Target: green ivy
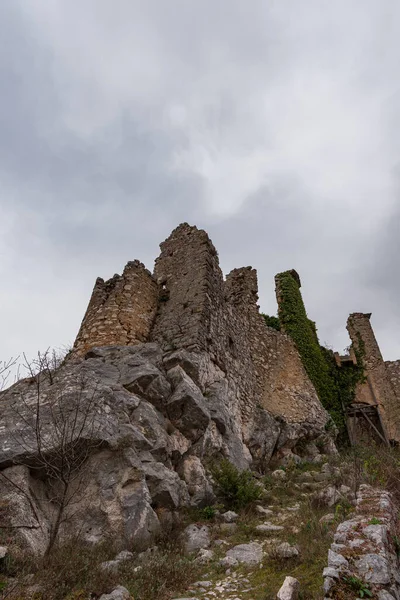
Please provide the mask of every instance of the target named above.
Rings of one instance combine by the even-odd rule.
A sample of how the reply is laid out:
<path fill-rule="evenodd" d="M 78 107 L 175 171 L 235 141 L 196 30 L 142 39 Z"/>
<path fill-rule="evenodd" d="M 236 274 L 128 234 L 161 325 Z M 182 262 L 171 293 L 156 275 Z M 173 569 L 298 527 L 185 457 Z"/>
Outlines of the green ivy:
<path fill-rule="evenodd" d="M 359 338 L 357 348 L 354 348 L 357 359 L 357 365 L 348 365 L 338 368 L 332 351 L 319 345 L 316 324 L 308 318 L 300 291 L 298 283 L 289 271 L 277 275 L 277 283 L 279 287 L 280 299 L 278 317 L 283 330 L 292 338 L 295 343 L 306 371 L 315 388 L 321 402 L 328 412 L 339 431 L 339 442 L 347 442 L 347 434 L 345 410 L 354 399 L 357 382 L 363 381 L 363 362 L 364 348 L 361 338 Z"/>
<path fill-rule="evenodd" d="M 278 317 L 276 316 L 270 316 L 263 313 L 261 313 L 267 325 L 268 326 L 278 331 L 282 330 L 281 329 L 281 325 Z"/>

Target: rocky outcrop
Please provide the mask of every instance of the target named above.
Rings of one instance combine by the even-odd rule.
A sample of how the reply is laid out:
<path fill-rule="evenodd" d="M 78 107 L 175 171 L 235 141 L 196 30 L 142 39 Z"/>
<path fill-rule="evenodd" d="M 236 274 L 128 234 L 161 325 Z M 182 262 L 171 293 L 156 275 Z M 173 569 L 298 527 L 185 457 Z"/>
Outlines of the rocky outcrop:
<path fill-rule="evenodd" d="M 3 418 L 0 427 L 0 491 L 10 525 L 34 552 L 42 553 L 47 546 L 57 513 L 62 485 L 58 460 L 68 460 L 73 475 L 59 533 L 79 531 L 85 539 L 95 542 L 112 535 L 129 543 L 147 543 L 159 528 L 158 509 L 174 512 L 185 506 L 208 504 L 213 501 L 213 490 L 204 466 L 205 460 L 227 458 L 240 469 L 255 466 L 265 468 L 277 453 L 301 440 L 324 434 L 318 426 L 307 430 L 275 417 L 260 406 L 246 428 L 234 416 L 235 393 L 231 383 L 206 354 L 182 351 L 165 354 L 156 342 L 131 346 L 111 346 L 91 349 L 84 357 L 67 361 L 54 373 L 44 372 L 37 376 L 20 381 L 0 395 Z"/>
<path fill-rule="evenodd" d="M 400 586 L 398 549 L 395 545 L 397 538 L 397 522 L 398 508 L 389 492 L 373 488 L 368 485 L 362 484 L 358 491 L 355 515 L 350 519 L 341 523 L 337 528 L 328 557 L 328 566 L 324 570 L 324 590 L 327 598 L 336 598 L 341 592 L 363 592 L 364 596 L 374 597 L 384 600 L 394 600 L 400 598 Z"/>

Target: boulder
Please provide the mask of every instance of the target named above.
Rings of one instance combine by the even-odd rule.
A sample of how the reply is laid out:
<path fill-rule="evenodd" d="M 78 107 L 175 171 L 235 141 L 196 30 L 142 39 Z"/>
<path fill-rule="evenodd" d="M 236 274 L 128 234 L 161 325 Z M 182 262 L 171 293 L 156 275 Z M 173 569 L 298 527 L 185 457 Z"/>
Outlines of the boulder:
<path fill-rule="evenodd" d="M 263 550 L 261 545 L 255 542 L 250 543 L 238 545 L 229 550 L 226 554 L 228 558 L 244 564 L 253 566 L 258 564 L 261 562 L 263 555 Z"/>
<path fill-rule="evenodd" d="M 136 366 L 129 366 L 129 364 L 125 364 L 121 374 L 120 383 L 127 390 L 145 399 L 153 404 L 157 408 L 162 411 L 166 404 L 167 400 L 171 393 L 171 387 L 169 382 L 155 366 L 150 363 L 146 363 Z"/>
<path fill-rule="evenodd" d="M 213 551 L 208 549 L 204 548 L 200 549 L 197 556 L 195 560 L 196 563 L 201 564 L 206 564 L 213 560 L 214 556 L 214 555 Z"/>
<path fill-rule="evenodd" d="M 201 388 L 201 374 L 203 369 L 204 357 L 199 354 L 187 351 L 183 349 L 178 350 L 167 354 L 163 359 L 164 367 L 168 373 L 168 376 L 173 380 L 174 374 L 172 371 L 176 366 L 180 366 L 185 372 L 194 382 L 197 386 Z"/>
<path fill-rule="evenodd" d="M 390 594 L 387 590 L 383 589 L 378 592 L 378 600 L 396 600 L 394 596 Z"/>
<path fill-rule="evenodd" d="M 276 555 L 281 558 L 291 558 L 296 557 L 300 554 L 298 550 L 295 546 L 291 546 L 288 542 L 284 542 L 276 546 L 274 550 Z"/>
<path fill-rule="evenodd" d="M 321 506 L 333 507 L 340 499 L 341 495 L 339 491 L 333 486 L 328 486 L 317 493 L 314 497 L 317 504 Z"/>
<path fill-rule="evenodd" d="M 117 586 L 110 594 L 105 594 L 101 595 L 99 600 L 133 600 L 133 599 L 129 592 L 125 587 L 121 586 Z"/>
<path fill-rule="evenodd" d="M 285 579 L 283 584 L 279 590 L 277 594 L 277 600 L 298 600 L 300 588 L 300 584 L 298 580 L 288 575 Z"/>
<path fill-rule="evenodd" d="M 193 524 L 188 526 L 187 526 L 183 533 L 183 539 L 186 553 L 190 554 L 201 549 L 205 549 L 209 547 L 211 542 L 209 528 L 206 526 L 198 526 Z"/>
<path fill-rule="evenodd" d="M 229 409 L 230 404 L 228 383 L 226 379 L 225 379 L 212 383 L 206 390 L 205 395 L 207 406 L 211 419 L 215 422 L 218 429 L 223 436 L 228 432 L 233 432 L 235 428 L 234 420 L 234 416 Z"/>

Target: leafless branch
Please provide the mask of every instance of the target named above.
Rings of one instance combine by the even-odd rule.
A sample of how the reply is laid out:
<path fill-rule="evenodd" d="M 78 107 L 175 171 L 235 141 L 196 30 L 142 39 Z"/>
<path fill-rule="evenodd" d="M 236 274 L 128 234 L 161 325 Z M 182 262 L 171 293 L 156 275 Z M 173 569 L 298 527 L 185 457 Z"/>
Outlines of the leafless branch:
<path fill-rule="evenodd" d="M 40 472 L 46 484 L 48 495 L 46 499 L 55 509 L 50 531 L 46 555 L 50 553 L 57 539 L 61 525 L 71 516 L 68 507 L 78 501 L 85 489 L 85 465 L 93 449 L 99 445 L 97 431 L 99 427 L 97 416 L 99 400 L 96 385 L 82 377 L 70 391 L 64 382 L 57 379 L 57 367 L 55 355 L 48 350 L 44 353 L 38 353 L 36 358 L 30 362 L 24 354 L 24 366 L 34 384 L 34 393 L 27 397 L 27 393 L 22 390 L 18 400 L 11 408 L 23 427 L 18 433 L 13 435 L 15 441 L 21 449 L 20 458 L 14 462 Z M 40 520 L 30 495 L 19 484 L 0 471 L 3 479 L 28 501 L 38 524 Z"/>

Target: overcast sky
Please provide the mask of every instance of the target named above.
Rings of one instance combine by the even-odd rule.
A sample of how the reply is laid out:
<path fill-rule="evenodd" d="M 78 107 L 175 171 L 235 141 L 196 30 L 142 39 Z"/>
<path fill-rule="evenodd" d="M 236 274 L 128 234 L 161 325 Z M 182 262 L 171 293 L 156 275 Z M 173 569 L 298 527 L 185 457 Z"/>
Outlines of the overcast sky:
<path fill-rule="evenodd" d="M 320 340 L 340 350 L 349 343 L 345 325 L 349 312 L 373 312 L 372 322 L 386 360 L 400 357 L 400 283 L 399 262 L 400 240 L 400 2 L 392 0 L 0 0 L 0 344 L 0 358 L 73 343 L 97 276 L 107 278 L 120 271 L 128 260 L 139 258 L 152 270 L 159 244 L 182 220 L 206 229 L 217 247 L 223 271 L 250 264 L 258 270 L 261 309 L 275 315 L 274 273 L 295 267 L 300 273 L 308 315 L 317 322 Z"/>

